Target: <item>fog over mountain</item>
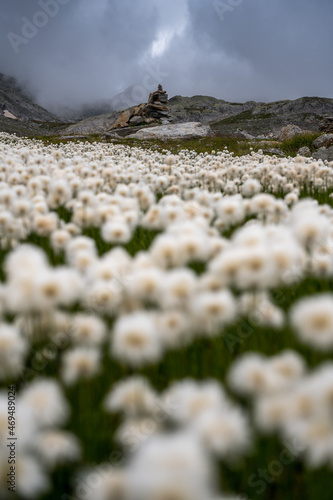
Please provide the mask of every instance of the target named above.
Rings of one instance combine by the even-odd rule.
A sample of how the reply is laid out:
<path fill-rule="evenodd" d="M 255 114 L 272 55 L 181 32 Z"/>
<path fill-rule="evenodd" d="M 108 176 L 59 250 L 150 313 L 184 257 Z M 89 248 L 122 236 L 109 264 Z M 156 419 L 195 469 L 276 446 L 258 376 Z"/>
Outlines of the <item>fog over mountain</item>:
<path fill-rule="evenodd" d="M 117 95 L 112 102 L 119 109 L 146 100 L 148 93 L 161 82 L 170 95 L 210 95 L 230 101 L 242 102 L 248 100 L 267 101 L 313 95 L 333 97 L 333 67 L 331 63 L 333 4 L 330 0 L 211 0 L 113 0 L 0 0 L 0 72 L 13 76 L 32 94 L 40 105 L 55 113 L 107 102 Z M 125 97 L 118 94 L 127 89 Z"/>

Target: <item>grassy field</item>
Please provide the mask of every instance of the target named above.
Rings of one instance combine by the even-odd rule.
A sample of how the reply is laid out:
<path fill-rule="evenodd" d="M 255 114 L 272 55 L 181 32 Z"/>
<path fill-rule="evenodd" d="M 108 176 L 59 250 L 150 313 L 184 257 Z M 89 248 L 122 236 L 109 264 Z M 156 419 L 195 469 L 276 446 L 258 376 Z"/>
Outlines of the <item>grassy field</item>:
<path fill-rule="evenodd" d="M 323 363 L 332 361 L 332 353 L 329 349 L 317 350 L 299 341 L 288 320 L 282 327 L 264 326 L 249 316 L 244 315 L 222 329 L 213 338 L 200 334 L 188 345 L 167 351 L 159 362 L 138 367 L 133 367 L 110 356 L 110 346 L 107 339 L 103 342 L 101 352 L 101 366 L 98 374 L 90 379 L 82 378 L 72 385 L 63 384 L 63 390 L 71 408 L 71 417 L 65 427 L 79 439 L 82 449 L 82 458 L 75 464 L 57 466 L 50 473 L 52 488 L 46 493 L 38 496 L 38 500 L 76 500 L 77 476 L 83 469 L 105 463 L 115 466 L 125 465 L 135 447 L 150 437 L 150 431 L 146 429 L 133 438 L 132 449 L 126 450 L 115 439 L 117 429 L 122 421 L 120 415 L 107 413 L 103 407 L 103 400 L 113 384 L 133 375 L 145 376 L 159 394 L 168 388 L 172 382 L 189 378 L 199 381 L 214 380 L 221 382 L 230 398 L 253 419 L 253 399 L 235 394 L 225 380 L 231 366 L 237 358 L 252 351 L 271 357 L 287 349 L 292 349 L 302 356 L 309 371 L 316 369 Z M 257 431 L 253 435 L 252 445 L 246 453 L 237 460 L 227 459 L 216 461 L 218 483 L 223 492 L 239 500 L 298 500 L 331 500 L 333 493 L 333 475 L 330 466 L 326 464 L 316 468 L 308 466 L 301 455 L 291 452 L 278 433 L 267 435 Z M 60 381 L 62 355 L 71 347 L 68 340 L 56 344 L 51 322 L 43 322 L 41 314 L 31 314 L 28 319 L 35 334 L 33 338 L 23 372 L 14 380 L 18 394 L 32 381 L 43 375 Z M 299 299 L 321 293 L 333 291 L 333 274 L 318 278 L 308 271 L 302 278 L 289 286 L 285 285 L 273 288 L 270 292 L 272 302 L 288 316 L 290 309 Z M 203 140 L 178 142 L 174 141 L 149 143 L 146 150 L 176 154 L 184 148 L 199 154 L 222 150 L 226 147 L 237 156 L 250 151 L 246 142 L 216 137 Z M 155 240 L 163 231 L 147 229 L 138 223 L 129 242 L 121 245 L 133 259 L 139 252 L 150 250 Z M 68 262 L 64 251 L 55 252 L 48 236 L 41 236 L 32 230 L 21 243 L 28 243 L 43 249 L 52 267 L 65 266 Z M 319 189 L 310 183 L 299 192 L 299 200 L 311 197 L 329 210 L 333 209 L 332 187 Z M 101 237 L 100 225 L 90 227 L 81 227 L 81 234 L 90 238 L 95 242 L 98 259 L 119 245 L 107 242 Z M 315 136 L 305 136 L 281 144 L 280 148 L 293 157 L 300 146 L 311 145 Z M 61 223 L 66 224 L 72 220 L 72 211 L 67 207 L 61 206 L 49 210 L 56 212 Z M 4 285 L 7 278 L 5 262 L 12 249 L 4 248 L 0 250 L 1 280 Z M 187 264 L 199 277 L 207 271 L 208 262 L 202 261 L 192 261 Z M 240 224 L 234 224 L 221 231 L 218 236 L 230 240 L 243 225 L 245 221 Z M 118 315 L 97 314 L 104 322 L 111 333 Z M 79 302 L 60 309 L 64 312 L 74 314 L 85 311 L 85 306 Z M 57 138 L 42 139 L 46 145 L 62 144 Z M 3 320 L 12 323 L 16 315 L 5 312 Z M 284 200 L 285 192 L 277 190 L 273 195 L 278 199 Z M 11 377 L 1 381 L 4 389 L 14 381 Z M 239 299 L 241 292 L 235 287 L 230 287 L 234 296 Z M 158 193 L 157 200 L 163 204 L 164 193 Z M 147 303 L 147 310 L 154 310 L 157 305 Z M 112 496 L 101 500 L 123 500 Z M 127 145 L 138 145 L 133 141 L 123 141 Z M 171 421 L 166 427 L 171 431 L 174 425 Z M 90 142 L 95 143 L 98 138 L 92 135 Z M 284 460 L 287 448 L 289 460 Z"/>
<path fill-rule="evenodd" d="M 41 140 L 47 145 L 55 145 L 70 142 L 83 142 L 87 141 L 91 143 L 99 142 L 133 146 L 159 151 L 168 150 L 175 155 L 184 150 L 194 151 L 199 154 L 211 153 L 213 151 L 218 151 L 226 148 L 236 156 L 240 156 L 249 154 L 253 151 L 257 152 L 258 150 L 273 147 L 281 149 L 287 156 L 295 157 L 299 149 L 304 146 L 308 146 L 313 153 L 315 150 L 312 145 L 313 141 L 321 134 L 306 134 L 302 136 L 298 136 L 292 139 L 280 142 L 278 141 L 266 141 L 267 145 L 263 146 L 259 141 L 252 141 L 224 136 L 217 134 L 213 137 L 198 139 L 172 140 L 153 140 L 145 141 L 134 139 L 123 139 L 119 140 L 106 138 L 101 137 L 99 134 L 93 134 L 84 139 L 62 139 L 58 136 L 42 136 L 36 138 Z"/>
<path fill-rule="evenodd" d="M 226 374 L 236 357 L 249 351 L 257 351 L 269 356 L 274 355 L 285 349 L 295 349 L 304 357 L 309 368 L 318 366 L 322 362 L 332 359 L 332 355 L 327 352 L 319 353 L 308 347 L 299 344 L 289 326 L 277 330 L 273 328 L 261 327 L 245 319 L 223 329 L 217 338 L 197 341 L 186 348 L 169 351 L 159 364 L 139 369 L 134 372 L 147 377 L 158 391 L 164 390 L 172 381 L 192 377 L 197 380 L 216 379 L 224 383 Z M 333 487 L 333 474 L 325 467 L 315 470 L 308 469 L 298 458 L 288 465 L 281 465 L 281 473 L 269 472 L 269 464 L 276 463 L 285 448 L 278 438 L 259 435 L 248 455 L 239 462 L 227 464 L 219 462 L 219 481 L 225 492 L 241 492 L 243 496 L 238 498 L 281 500 L 301 498 L 308 500 L 330 500 Z M 96 464 L 109 461 L 111 454 L 121 461 L 125 460 L 123 451 L 113 439 L 114 431 L 120 423 L 120 416 L 110 416 L 101 409 L 101 402 L 112 384 L 133 374 L 133 369 L 109 359 L 108 346 L 103 347 L 103 368 L 100 375 L 91 380 L 78 382 L 75 386 L 66 389 L 66 396 L 72 407 L 72 417 L 67 429 L 73 431 L 83 445 L 83 462 Z M 34 344 L 22 379 L 17 384 L 17 388 L 38 376 L 58 377 L 61 353 L 67 346 L 49 352 L 51 342 L 49 334 L 44 331 L 45 341 Z M 333 279 L 317 279 L 309 277 L 295 285 L 272 290 L 272 296 L 276 304 L 285 311 L 299 298 L 316 293 L 333 290 Z M 40 500 L 54 500 L 75 498 L 72 493 L 74 467 L 59 467 L 53 472 L 52 479 L 54 491 L 43 496 Z M 142 250 L 147 250 L 157 233 L 138 228 L 130 242 L 124 246 L 132 256 Z M 64 256 L 55 254 L 46 238 L 33 234 L 25 241 L 43 248 L 53 266 L 62 265 L 65 261 Z M 97 228 L 86 228 L 83 233 L 95 240 L 100 256 L 113 247 L 103 241 Z M 319 200 L 332 203 L 332 198 L 328 198 L 328 193 L 318 193 Z M 238 399 L 239 404 L 249 409 L 249 400 Z M 106 316 L 104 320 L 111 330 L 114 321 Z M 191 267 L 198 272 L 202 271 L 202 265 L 194 263 Z M 0 261 L 3 262 L 7 252 L 1 251 Z M 71 312 L 81 310 L 78 304 Z M 233 229 L 228 231 L 228 237 L 232 235 Z M 68 496 L 62 496 L 64 492 L 68 492 Z"/>

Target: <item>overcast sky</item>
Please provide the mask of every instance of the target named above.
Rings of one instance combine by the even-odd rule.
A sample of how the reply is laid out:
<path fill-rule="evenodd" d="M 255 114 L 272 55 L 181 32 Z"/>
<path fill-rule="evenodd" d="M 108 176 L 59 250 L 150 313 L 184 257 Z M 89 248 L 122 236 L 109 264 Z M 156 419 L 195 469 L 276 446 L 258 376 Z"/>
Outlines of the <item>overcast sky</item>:
<path fill-rule="evenodd" d="M 333 0 L 45 0 L 0 0 L 0 72 L 15 76 L 33 92 L 39 104 L 53 111 L 64 106 L 76 106 L 110 98 L 132 84 L 131 95 L 138 102 L 143 102 L 150 91 L 161 82 L 171 97 L 178 94 L 189 96 L 197 94 L 210 95 L 234 102 L 242 102 L 247 100 L 266 101 L 311 96 L 333 97 L 333 66 L 332 62 L 333 36 Z"/>

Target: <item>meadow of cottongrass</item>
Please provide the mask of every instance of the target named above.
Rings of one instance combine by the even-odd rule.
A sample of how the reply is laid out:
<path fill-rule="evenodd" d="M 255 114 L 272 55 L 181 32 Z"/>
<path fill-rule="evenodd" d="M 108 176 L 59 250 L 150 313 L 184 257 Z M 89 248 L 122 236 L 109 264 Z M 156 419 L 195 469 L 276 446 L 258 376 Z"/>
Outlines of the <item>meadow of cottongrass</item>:
<path fill-rule="evenodd" d="M 87 143 L 46 146 L 41 142 L 0 134 L 0 221 L 1 261 L 0 314 L 0 497 L 39 500 L 169 500 L 276 499 L 329 500 L 333 494 L 333 287 L 333 165 L 300 157 L 280 159 L 255 153 L 235 159 L 227 150 L 201 154 L 185 150 L 176 155 L 120 145 Z M 7 491 L 8 455 L 8 425 L 7 388 L 16 385 L 16 494 Z"/>

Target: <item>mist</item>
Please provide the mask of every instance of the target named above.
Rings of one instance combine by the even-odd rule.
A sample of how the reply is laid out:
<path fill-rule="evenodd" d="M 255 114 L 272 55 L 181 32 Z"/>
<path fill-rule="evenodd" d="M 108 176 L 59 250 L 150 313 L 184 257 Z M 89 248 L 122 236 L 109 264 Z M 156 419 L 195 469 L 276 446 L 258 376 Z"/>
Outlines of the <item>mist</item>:
<path fill-rule="evenodd" d="M 0 0 L 0 72 L 16 78 L 21 86 L 34 97 L 37 103 L 56 114 L 100 103 L 110 103 L 116 108 L 121 109 L 146 100 L 149 93 L 161 83 L 171 96 L 204 94 L 234 102 L 242 102 L 247 100 L 270 101 L 308 96 L 333 97 L 333 67 L 331 63 L 333 3 L 329 0 L 224 0 L 170 0 L 164 3 L 156 0 L 59 0 Z"/>

